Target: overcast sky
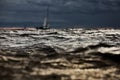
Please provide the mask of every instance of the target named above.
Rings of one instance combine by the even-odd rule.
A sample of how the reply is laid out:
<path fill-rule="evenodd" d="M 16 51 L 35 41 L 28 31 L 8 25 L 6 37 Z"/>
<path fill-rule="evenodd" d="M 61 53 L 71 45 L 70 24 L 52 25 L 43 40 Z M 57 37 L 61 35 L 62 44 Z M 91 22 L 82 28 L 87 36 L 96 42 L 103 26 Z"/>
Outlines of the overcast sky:
<path fill-rule="evenodd" d="M 40 25 L 43 21 L 45 15 L 46 7 L 47 6 L 49 5 L 50 7 L 50 24 L 52 25 L 56 24 L 57 25 L 109 25 L 113 26 L 120 25 L 120 0 L 0 0 L 0 23 L 40 23 Z"/>

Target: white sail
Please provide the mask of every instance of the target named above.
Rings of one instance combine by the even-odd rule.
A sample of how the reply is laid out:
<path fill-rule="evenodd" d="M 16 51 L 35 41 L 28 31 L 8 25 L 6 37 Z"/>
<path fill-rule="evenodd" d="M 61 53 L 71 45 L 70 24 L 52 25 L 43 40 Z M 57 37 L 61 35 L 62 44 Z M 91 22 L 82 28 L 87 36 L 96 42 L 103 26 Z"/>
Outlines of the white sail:
<path fill-rule="evenodd" d="M 43 26 L 43 28 L 49 28 L 48 18 L 49 16 L 49 5 L 47 8 L 46 15 L 44 19 Z"/>

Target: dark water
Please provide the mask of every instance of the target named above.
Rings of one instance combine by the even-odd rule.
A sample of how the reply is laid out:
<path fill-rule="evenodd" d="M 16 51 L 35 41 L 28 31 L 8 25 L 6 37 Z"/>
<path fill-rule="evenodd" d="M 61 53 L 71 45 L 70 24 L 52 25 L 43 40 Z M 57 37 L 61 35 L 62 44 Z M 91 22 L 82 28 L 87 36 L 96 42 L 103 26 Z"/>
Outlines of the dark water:
<path fill-rule="evenodd" d="M 68 28 L 120 28 L 120 26 L 118 25 L 102 24 L 81 24 L 77 25 L 79 24 L 74 25 L 76 24 L 64 23 L 59 23 L 55 22 L 57 23 L 51 22 L 53 23 L 50 23 L 51 28 L 63 28 L 61 29 Z M 42 26 L 43 23 L 41 22 L 26 22 L 12 23 L 4 22 L 0 22 L 0 27 L 38 27 Z"/>

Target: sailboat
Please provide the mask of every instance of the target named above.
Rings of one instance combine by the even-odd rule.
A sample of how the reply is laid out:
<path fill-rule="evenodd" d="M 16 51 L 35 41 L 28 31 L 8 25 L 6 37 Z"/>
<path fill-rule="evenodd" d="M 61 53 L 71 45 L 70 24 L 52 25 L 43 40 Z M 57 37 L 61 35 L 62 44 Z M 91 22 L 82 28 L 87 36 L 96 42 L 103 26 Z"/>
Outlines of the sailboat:
<path fill-rule="evenodd" d="M 49 22 L 48 18 L 49 20 L 49 6 L 47 6 L 46 14 L 44 20 L 43 25 L 41 27 L 37 27 L 37 29 L 49 29 L 50 27 Z"/>

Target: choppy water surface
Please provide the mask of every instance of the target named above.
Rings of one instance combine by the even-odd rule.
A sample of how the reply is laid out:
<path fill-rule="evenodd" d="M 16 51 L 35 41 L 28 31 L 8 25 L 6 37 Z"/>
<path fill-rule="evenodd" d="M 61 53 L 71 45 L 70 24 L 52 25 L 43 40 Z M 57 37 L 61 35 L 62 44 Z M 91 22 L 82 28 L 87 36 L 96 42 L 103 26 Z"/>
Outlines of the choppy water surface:
<path fill-rule="evenodd" d="M 113 80 L 120 79 L 119 73 L 120 61 L 120 30 L 113 30 L 115 29 L 107 30 L 102 30 L 104 29 L 96 30 L 75 29 L 72 30 L 70 29 L 59 30 L 61 29 L 52 29 L 48 30 L 37 30 L 29 31 L 23 30 L 25 31 L 16 30 L 12 31 L 8 30 L 1 30 L 0 33 L 0 76 L 1 80 L 5 80 L 9 79 L 14 80 L 29 80 L 27 79 L 34 80 L 72 80 L 76 79 L 85 80 L 99 80 L 97 79 L 106 80 Z"/>

